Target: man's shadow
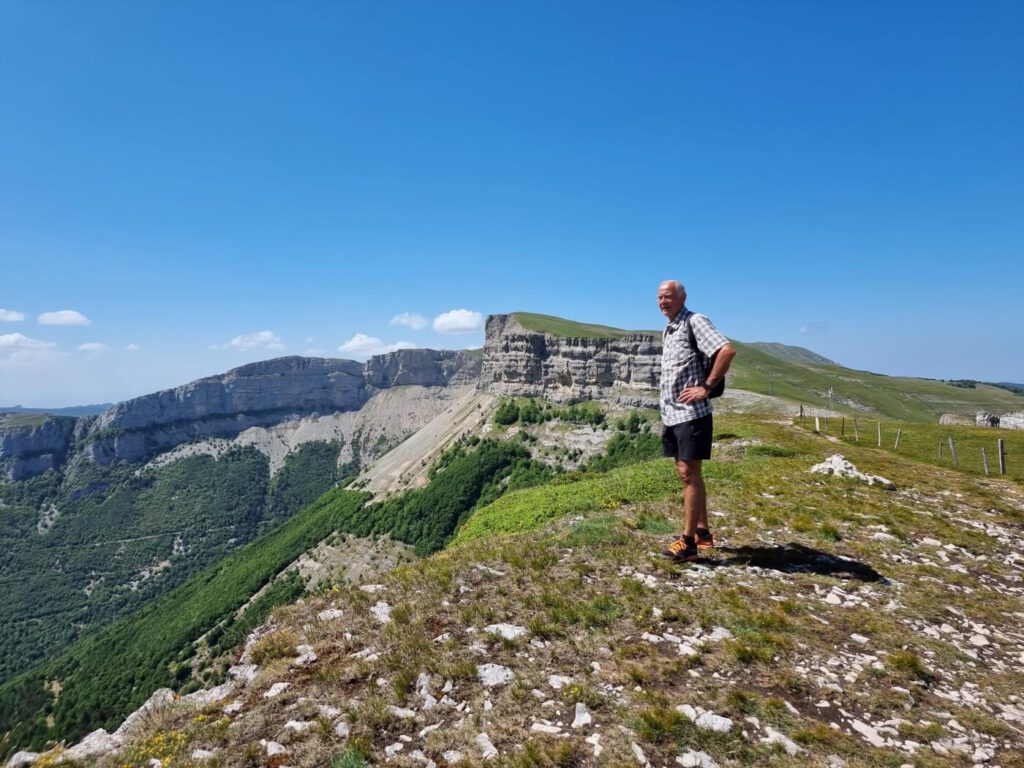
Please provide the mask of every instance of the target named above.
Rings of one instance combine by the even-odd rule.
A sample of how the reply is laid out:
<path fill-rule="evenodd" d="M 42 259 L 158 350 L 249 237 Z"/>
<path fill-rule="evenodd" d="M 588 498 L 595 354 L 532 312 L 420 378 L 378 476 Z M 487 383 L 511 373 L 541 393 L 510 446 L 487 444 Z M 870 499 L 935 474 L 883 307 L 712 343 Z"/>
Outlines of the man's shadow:
<path fill-rule="evenodd" d="M 751 566 L 787 573 L 809 573 L 846 579 L 854 579 L 865 582 L 887 582 L 886 578 L 870 566 L 855 560 L 840 557 L 796 543 L 766 547 L 718 547 L 715 551 L 732 556 L 727 559 L 709 559 L 701 563 L 712 567 Z"/>

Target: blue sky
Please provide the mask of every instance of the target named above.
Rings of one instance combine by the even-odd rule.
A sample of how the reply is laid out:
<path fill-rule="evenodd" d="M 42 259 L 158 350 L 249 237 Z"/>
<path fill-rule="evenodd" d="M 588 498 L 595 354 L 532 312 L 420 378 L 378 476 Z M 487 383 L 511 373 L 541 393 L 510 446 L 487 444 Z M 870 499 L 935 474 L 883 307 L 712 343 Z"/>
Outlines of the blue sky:
<path fill-rule="evenodd" d="M 353 358 L 400 344 L 455 348 L 482 344 L 476 317 L 519 309 L 632 328 L 659 327 L 655 288 L 666 277 L 687 283 L 690 307 L 707 313 L 731 338 L 801 344 L 852 367 L 894 374 L 1024 381 L 1024 328 L 1019 303 L 1024 277 L 1024 4 L 1017 2 L 429 2 L 75 2 L 0 0 L 0 405 L 52 406 L 123 399 L 276 355 L 307 353 Z M 423 317 L 423 328 L 391 323 L 403 312 Z"/>

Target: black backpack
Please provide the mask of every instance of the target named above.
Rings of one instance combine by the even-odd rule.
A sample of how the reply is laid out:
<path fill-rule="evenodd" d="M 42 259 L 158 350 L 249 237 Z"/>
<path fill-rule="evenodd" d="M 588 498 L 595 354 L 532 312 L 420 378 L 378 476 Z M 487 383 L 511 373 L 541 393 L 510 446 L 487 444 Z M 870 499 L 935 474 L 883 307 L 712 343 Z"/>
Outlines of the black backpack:
<path fill-rule="evenodd" d="M 705 382 L 712 369 L 718 354 L 717 350 L 710 358 L 704 354 L 700 349 L 698 345 L 690 322 L 690 318 L 694 313 L 691 312 L 686 318 L 685 322 L 687 327 L 688 339 L 691 348 L 698 355 L 704 376 Z M 718 383 L 711 388 L 708 395 L 709 399 L 718 397 L 723 394 L 725 386 L 725 376 Z"/>

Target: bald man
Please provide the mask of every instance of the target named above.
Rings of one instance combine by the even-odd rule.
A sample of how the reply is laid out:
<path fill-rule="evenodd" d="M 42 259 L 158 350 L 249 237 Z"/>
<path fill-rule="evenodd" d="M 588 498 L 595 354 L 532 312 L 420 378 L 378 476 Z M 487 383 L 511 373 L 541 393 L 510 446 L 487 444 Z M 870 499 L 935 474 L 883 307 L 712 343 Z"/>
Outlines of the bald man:
<path fill-rule="evenodd" d="M 714 547 L 714 538 L 708 524 L 706 492 L 702 472 L 702 462 L 710 458 L 712 442 L 712 409 L 709 397 L 712 389 L 723 380 L 736 353 L 732 345 L 715 327 L 708 318 L 685 308 L 686 292 L 681 282 L 670 280 L 661 283 L 657 293 L 659 308 L 669 321 L 663 335 L 660 394 L 663 454 L 674 460 L 683 485 L 684 523 L 682 535 L 674 538 L 661 554 L 677 562 L 690 562 L 700 558 L 700 550 Z M 702 359 L 716 355 L 712 368 L 706 374 Z"/>

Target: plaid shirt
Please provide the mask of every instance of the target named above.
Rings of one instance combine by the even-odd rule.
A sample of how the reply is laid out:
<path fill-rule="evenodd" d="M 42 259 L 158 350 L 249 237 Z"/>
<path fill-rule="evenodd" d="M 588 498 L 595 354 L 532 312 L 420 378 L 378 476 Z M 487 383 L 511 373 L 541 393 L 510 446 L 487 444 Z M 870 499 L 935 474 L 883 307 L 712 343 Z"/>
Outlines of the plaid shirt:
<path fill-rule="evenodd" d="M 668 324 L 663 334 L 663 348 L 661 362 L 660 397 L 662 423 L 667 426 L 672 426 L 703 417 L 712 412 L 710 399 L 703 399 L 687 404 L 679 401 L 679 397 L 684 388 L 705 384 L 705 379 L 700 357 L 690 346 L 686 323 L 691 325 L 699 350 L 709 357 L 729 342 L 713 325 L 706 316 L 689 311 L 684 307 Z"/>

